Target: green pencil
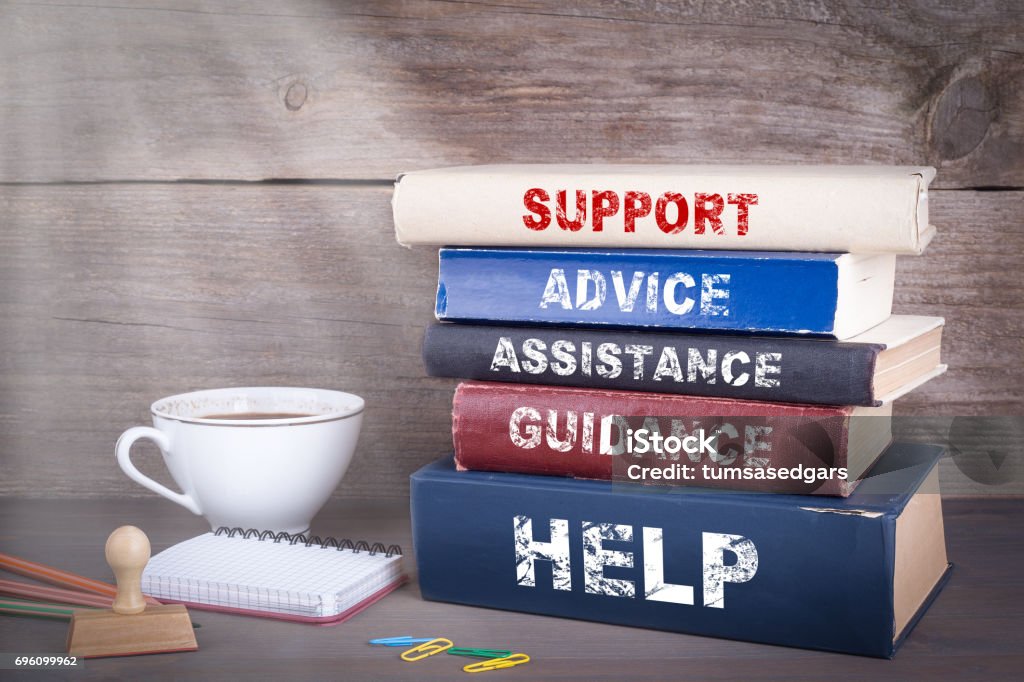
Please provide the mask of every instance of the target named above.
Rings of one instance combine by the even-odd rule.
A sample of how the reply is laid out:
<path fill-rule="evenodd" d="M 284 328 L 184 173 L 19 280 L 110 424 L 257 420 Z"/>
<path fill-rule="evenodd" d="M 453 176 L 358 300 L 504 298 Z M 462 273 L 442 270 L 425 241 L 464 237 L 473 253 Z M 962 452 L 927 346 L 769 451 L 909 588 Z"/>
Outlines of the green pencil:
<path fill-rule="evenodd" d="M 85 609 L 92 610 L 87 607 L 72 608 L 66 605 L 60 604 L 14 600 L 0 600 L 0 614 L 60 619 L 67 620 L 71 618 L 75 610 Z"/>
<path fill-rule="evenodd" d="M 100 610 L 94 607 L 80 606 L 73 608 L 63 604 L 48 603 L 6 599 L 0 601 L 0 615 L 47 618 L 62 620 L 70 620 L 75 611 L 84 610 Z M 193 622 L 191 626 L 195 629 L 201 627 L 198 623 Z"/>

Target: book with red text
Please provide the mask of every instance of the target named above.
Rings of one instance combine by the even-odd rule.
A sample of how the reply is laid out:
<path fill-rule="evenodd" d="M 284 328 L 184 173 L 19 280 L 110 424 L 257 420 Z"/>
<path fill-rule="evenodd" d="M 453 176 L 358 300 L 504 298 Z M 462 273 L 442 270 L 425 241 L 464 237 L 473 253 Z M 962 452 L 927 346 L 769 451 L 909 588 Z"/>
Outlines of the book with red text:
<path fill-rule="evenodd" d="M 935 168 L 911 166 L 838 166 L 521 164 L 472 166 L 408 172 L 398 177 L 392 201 L 396 236 L 401 244 L 488 246 L 705 249 L 874 253 L 921 253 L 935 233 L 928 220 L 927 190 Z"/>
<path fill-rule="evenodd" d="M 891 404 L 875 407 L 835 407 L 763 402 L 624 391 L 536 386 L 483 382 L 461 382 L 453 399 L 453 439 L 458 469 L 547 475 L 664 485 L 690 485 L 741 490 L 847 496 L 891 441 Z"/>

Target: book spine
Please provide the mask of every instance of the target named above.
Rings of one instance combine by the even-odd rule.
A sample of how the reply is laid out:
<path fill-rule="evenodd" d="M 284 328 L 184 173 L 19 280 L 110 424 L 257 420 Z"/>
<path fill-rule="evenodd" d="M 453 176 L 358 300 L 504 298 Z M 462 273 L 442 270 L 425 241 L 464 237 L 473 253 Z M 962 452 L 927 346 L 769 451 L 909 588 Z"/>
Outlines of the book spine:
<path fill-rule="evenodd" d="M 829 405 L 879 405 L 872 388 L 875 358 L 883 347 L 879 345 L 765 336 L 737 336 L 601 329 L 500 326 L 438 323 L 426 327 L 422 350 L 427 375 L 513 383 L 670 393 L 749 400 Z M 594 363 L 595 354 L 617 360 L 617 364 Z"/>
<path fill-rule="evenodd" d="M 747 332 L 834 335 L 838 295 L 838 266 L 834 260 L 791 258 L 719 257 L 681 252 L 534 250 L 442 249 L 439 258 L 439 281 L 435 313 L 438 320 L 740 331 Z"/>
<path fill-rule="evenodd" d="M 852 483 L 833 473 L 814 481 L 756 477 L 755 469 L 811 468 L 846 469 L 849 421 L 849 408 L 753 402 L 636 392 L 530 386 L 499 383 L 463 382 L 457 387 L 453 401 L 452 430 L 456 465 L 461 469 L 545 475 L 605 480 L 631 480 L 654 484 L 687 485 L 744 490 L 846 496 L 853 490 Z M 696 438 L 691 451 L 637 453 L 631 445 L 641 429 L 665 437 Z M 643 472 L 631 467 L 634 463 L 646 468 L 686 464 L 691 469 L 685 480 L 679 470 L 672 479 L 639 478 Z M 750 470 L 749 475 L 723 470 Z"/>
<path fill-rule="evenodd" d="M 882 173 L 836 173 L 824 168 L 813 172 L 783 167 L 748 168 L 710 174 L 694 168 L 676 167 L 637 170 L 596 166 L 505 168 L 498 166 L 479 169 L 475 172 L 442 170 L 404 174 L 396 184 L 392 204 L 397 239 L 401 244 L 722 249 L 872 253 L 921 253 L 935 231 L 928 226 L 927 185 L 933 171 L 923 168 L 908 168 Z"/>
<path fill-rule="evenodd" d="M 702 635 L 883 657 L 893 654 L 892 557 L 885 552 L 895 528 L 884 516 L 829 513 L 805 508 L 798 497 L 784 496 L 792 502 L 778 505 L 778 496 L 713 493 L 683 494 L 679 491 L 639 492 L 588 481 L 559 487 L 537 484 L 544 477 L 462 472 L 438 475 L 422 470 L 411 478 L 412 527 L 421 593 L 425 599 Z"/>

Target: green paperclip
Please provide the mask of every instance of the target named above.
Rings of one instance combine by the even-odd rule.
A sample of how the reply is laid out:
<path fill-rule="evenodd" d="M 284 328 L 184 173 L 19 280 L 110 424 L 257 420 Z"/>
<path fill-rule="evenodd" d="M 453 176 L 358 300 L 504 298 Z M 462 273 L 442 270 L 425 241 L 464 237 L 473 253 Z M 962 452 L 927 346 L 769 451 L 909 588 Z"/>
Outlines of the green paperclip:
<path fill-rule="evenodd" d="M 489 658 L 503 658 L 511 655 L 512 650 L 499 650 L 476 648 L 452 648 L 447 650 L 447 653 L 451 655 L 471 657 Z"/>
<path fill-rule="evenodd" d="M 477 673 L 513 667 L 530 662 L 530 657 L 522 653 L 514 653 L 509 656 L 487 660 L 470 664 L 463 667 L 463 670 L 468 673 Z"/>

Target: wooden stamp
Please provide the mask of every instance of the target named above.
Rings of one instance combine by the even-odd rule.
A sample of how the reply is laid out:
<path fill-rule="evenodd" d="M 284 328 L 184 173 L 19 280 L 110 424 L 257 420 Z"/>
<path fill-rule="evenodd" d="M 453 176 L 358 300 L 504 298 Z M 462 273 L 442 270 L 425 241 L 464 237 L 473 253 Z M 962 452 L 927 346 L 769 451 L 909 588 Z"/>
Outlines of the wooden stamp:
<path fill-rule="evenodd" d="M 112 610 L 94 611 L 76 611 L 73 615 L 68 637 L 68 653 L 88 658 L 92 657 L 121 656 L 198 650 L 198 647 L 188 613 L 183 605 L 147 605 L 141 591 L 141 575 L 151 555 L 150 543 L 144 532 L 133 526 L 121 526 L 108 537 L 105 549 L 105 556 L 116 577 L 117 593 Z"/>

